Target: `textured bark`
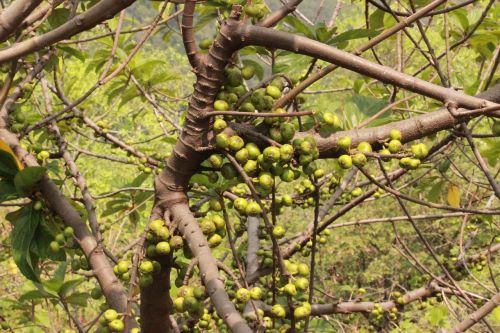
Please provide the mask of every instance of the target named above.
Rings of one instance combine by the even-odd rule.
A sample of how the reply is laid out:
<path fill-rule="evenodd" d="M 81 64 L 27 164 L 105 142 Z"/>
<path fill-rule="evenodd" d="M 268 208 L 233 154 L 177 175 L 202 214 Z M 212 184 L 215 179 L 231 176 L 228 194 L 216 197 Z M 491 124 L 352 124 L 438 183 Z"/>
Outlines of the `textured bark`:
<path fill-rule="evenodd" d="M 233 54 L 240 46 L 237 40 L 232 40 L 231 32 L 235 30 L 241 11 L 241 7 L 236 6 L 229 18 L 223 23 L 218 36 L 211 47 L 207 56 L 203 57 L 195 71 L 197 79 L 193 94 L 190 100 L 188 112 L 182 132 L 175 146 L 171 157 L 167 159 L 165 169 L 156 177 L 155 182 L 156 197 L 158 205 L 169 212 L 171 220 L 176 224 L 198 262 L 202 280 L 218 314 L 225 322 L 232 332 L 253 332 L 229 299 L 218 273 L 217 263 L 210 250 L 205 237 L 199 228 L 198 223 L 189 209 L 186 193 L 190 177 L 197 171 L 201 162 L 206 158 L 211 148 L 212 135 L 211 131 L 213 120 L 207 120 L 204 115 L 212 110 L 214 100 L 222 85 L 225 68 Z M 158 302 L 165 302 L 164 298 L 158 297 L 159 293 L 151 293 L 147 302 L 154 298 Z M 149 330 L 143 330 L 144 333 L 152 332 L 156 333 L 163 332 L 156 327 Z M 159 285 L 154 289 L 161 293 L 163 285 Z M 141 313 L 149 311 L 148 307 L 141 307 Z"/>
<path fill-rule="evenodd" d="M 491 106 L 495 106 L 495 104 L 476 97 L 466 95 L 460 92 L 431 83 L 397 71 L 389 67 L 377 64 L 363 58 L 311 39 L 289 33 L 256 26 L 246 25 L 239 25 L 236 34 L 245 45 L 255 45 L 286 50 L 296 53 L 305 55 L 327 61 L 360 74 L 373 78 L 385 83 L 392 84 L 401 88 L 444 102 L 454 102 L 460 107 L 471 109 L 477 109 Z"/>
<path fill-rule="evenodd" d="M 290 0 L 277 10 L 266 17 L 260 22 L 257 25 L 264 27 L 272 27 L 276 25 L 279 21 L 289 14 L 293 12 L 296 8 L 303 0 Z"/>
<path fill-rule="evenodd" d="M 41 2 L 41 0 L 17 0 L 12 3 L 0 13 L 0 43 L 5 41 L 10 35 L 18 29 L 21 23 Z"/>
<path fill-rule="evenodd" d="M 496 293 L 492 298 L 492 299 L 487 302 L 481 307 L 473 313 L 469 315 L 467 319 L 463 320 L 460 324 L 451 329 L 448 333 L 455 333 L 464 332 L 474 325 L 494 310 L 498 306 L 500 305 L 500 293 Z"/>

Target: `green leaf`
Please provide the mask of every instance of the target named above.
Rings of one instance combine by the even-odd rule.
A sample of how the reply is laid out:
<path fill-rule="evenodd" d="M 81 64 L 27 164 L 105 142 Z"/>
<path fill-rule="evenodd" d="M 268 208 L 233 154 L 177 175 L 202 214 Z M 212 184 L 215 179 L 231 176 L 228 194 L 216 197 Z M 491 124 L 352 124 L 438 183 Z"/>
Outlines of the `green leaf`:
<path fill-rule="evenodd" d="M 491 321 L 498 323 L 500 323 L 500 306 L 497 306 L 491 313 L 490 317 Z"/>
<path fill-rule="evenodd" d="M 33 281 L 39 281 L 39 270 L 37 265 L 39 257 L 37 252 L 32 250 L 33 244 L 37 229 L 41 220 L 41 211 L 33 209 L 33 204 L 30 204 L 13 213 L 7 214 L 7 219 L 13 223 L 14 227 L 10 235 L 11 239 L 12 253 L 14 260 L 22 274 L 27 278 Z"/>
<path fill-rule="evenodd" d="M 384 25 L 384 18 L 385 12 L 379 9 L 377 9 L 371 14 L 370 15 L 369 20 L 370 28 L 376 30 L 383 29 Z"/>
<path fill-rule="evenodd" d="M 75 293 L 65 298 L 65 300 L 67 303 L 83 307 L 87 305 L 87 301 L 90 295 L 88 293 L 80 292 L 79 293 Z"/>
<path fill-rule="evenodd" d="M 50 280 L 41 282 L 43 283 L 41 284 L 48 289 L 57 293 L 58 293 L 60 289 L 63 284 L 67 266 L 67 262 L 62 262 L 58 267 L 55 272 L 53 277 Z"/>
<path fill-rule="evenodd" d="M 288 16 L 282 21 L 290 25 L 294 28 L 296 32 L 300 33 L 309 38 L 314 39 L 315 39 L 315 36 L 308 26 L 299 19 L 293 16 Z"/>
<path fill-rule="evenodd" d="M 55 28 L 63 24 L 68 20 L 70 13 L 71 12 L 67 9 L 63 8 L 56 8 L 48 18 L 49 25 L 53 28 Z"/>
<path fill-rule="evenodd" d="M 37 299 L 54 298 L 52 299 L 57 298 L 57 297 L 43 290 L 39 289 L 35 290 L 31 290 L 21 295 L 19 299 L 20 302 L 29 301 Z"/>
<path fill-rule="evenodd" d="M 385 99 L 381 99 L 369 96 L 358 95 L 354 95 L 351 99 L 352 101 L 357 107 L 360 112 L 367 117 L 369 117 L 373 115 L 385 107 L 389 102 Z M 388 111 L 379 118 L 383 118 L 391 115 Z"/>
<path fill-rule="evenodd" d="M 47 169 L 43 167 L 27 167 L 16 174 L 14 181 L 15 186 L 19 194 L 24 195 L 28 195 L 31 191 L 34 186 L 41 180 Z"/>
<path fill-rule="evenodd" d="M 85 279 L 83 278 L 75 278 L 77 279 L 69 280 L 63 283 L 59 290 L 59 294 L 64 297 L 66 295 L 70 292 L 72 291 L 78 286 L 84 282 L 85 282 Z"/>
<path fill-rule="evenodd" d="M 327 28 L 324 23 L 320 23 L 316 29 L 315 33 L 316 35 L 317 40 L 324 43 L 328 41 L 336 31 L 336 28 Z"/>
<path fill-rule="evenodd" d="M 434 326 L 443 327 L 446 325 L 447 321 L 448 314 L 448 310 L 446 306 L 437 306 L 428 310 L 426 314 L 426 317 L 431 325 Z"/>
<path fill-rule="evenodd" d="M 426 197 L 427 197 L 428 200 L 432 202 L 436 202 L 440 199 L 445 182 L 444 181 L 440 181 L 440 182 L 435 183 L 428 192 Z"/>
<path fill-rule="evenodd" d="M 86 61 L 85 60 L 85 57 L 81 51 L 77 49 L 67 46 L 57 46 L 57 48 L 70 55 L 71 56 L 76 58 L 82 62 Z"/>
<path fill-rule="evenodd" d="M 369 38 L 377 36 L 380 32 L 373 29 L 354 29 L 347 31 L 340 34 L 332 38 L 329 42 L 329 44 L 336 44 L 347 41 L 356 39 L 365 38 Z"/>
<path fill-rule="evenodd" d="M 11 181 L 5 180 L 0 180 L 0 202 L 12 200 L 18 198 L 18 194 L 16 189 L 14 185 Z"/>
<path fill-rule="evenodd" d="M 5 178 L 10 178 L 14 177 L 21 167 L 21 166 L 8 144 L 1 140 L 0 141 L 0 177 Z"/>

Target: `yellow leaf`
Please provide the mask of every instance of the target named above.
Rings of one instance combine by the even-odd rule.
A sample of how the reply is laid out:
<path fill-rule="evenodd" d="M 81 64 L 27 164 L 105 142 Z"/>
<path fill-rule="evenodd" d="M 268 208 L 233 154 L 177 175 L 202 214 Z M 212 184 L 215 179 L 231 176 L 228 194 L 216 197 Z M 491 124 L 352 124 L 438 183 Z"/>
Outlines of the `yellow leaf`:
<path fill-rule="evenodd" d="M 19 169 L 20 170 L 24 169 L 21 163 L 17 158 L 15 154 L 6 142 L 0 139 L 0 150 L 2 150 L 6 152 L 10 155 L 12 156 L 12 157 L 15 161 Z"/>
<path fill-rule="evenodd" d="M 459 206 L 460 208 L 460 196 L 461 196 L 459 187 L 454 185 L 450 185 L 448 188 L 447 197 L 447 201 L 450 206 L 458 208 Z"/>

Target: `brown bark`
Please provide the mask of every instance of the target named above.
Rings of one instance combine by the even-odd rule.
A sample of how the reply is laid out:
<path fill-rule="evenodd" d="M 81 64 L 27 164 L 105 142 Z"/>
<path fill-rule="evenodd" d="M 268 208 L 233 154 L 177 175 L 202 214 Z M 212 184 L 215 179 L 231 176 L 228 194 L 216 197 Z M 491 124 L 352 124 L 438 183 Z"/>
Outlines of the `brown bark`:
<path fill-rule="evenodd" d="M 0 13 L 0 43 L 5 41 L 12 33 L 16 31 L 21 23 L 42 1 L 40 0 L 17 0 L 12 3 Z"/>

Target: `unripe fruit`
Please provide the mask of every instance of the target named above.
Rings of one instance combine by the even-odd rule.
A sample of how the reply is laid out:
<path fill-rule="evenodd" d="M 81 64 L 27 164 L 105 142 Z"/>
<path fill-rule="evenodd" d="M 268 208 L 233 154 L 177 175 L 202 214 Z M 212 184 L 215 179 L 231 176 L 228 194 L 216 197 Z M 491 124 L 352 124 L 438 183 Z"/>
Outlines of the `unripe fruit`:
<path fill-rule="evenodd" d="M 224 100 L 216 100 L 214 103 L 214 109 L 217 111 L 225 111 L 229 110 L 229 104 Z"/>
<path fill-rule="evenodd" d="M 392 129 L 389 134 L 390 139 L 393 140 L 398 140 L 400 141 L 402 137 L 402 135 L 400 131 L 396 129 Z"/>
<path fill-rule="evenodd" d="M 223 177 L 229 180 L 230 179 L 232 179 L 237 176 L 237 171 L 232 164 L 228 163 L 226 163 L 222 166 L 221 171 L 221 173 Z"/>
<path fill-rule="evenodd" d="M 251 65 L 246 65 L 242 68 L 241 72 L 242 76 L 245 80 L 249 80 L 250 79 L 254 76 L 255 72 L 255 68 Z"/>
<path fill-rule="evenodd" d="M 356 166 L 360 167 L 365 165 L 367 163 L 367 159 L 365 155 L 362 153 L 356 153 L 356 154 L 352 156 L 352 163 Z"/>
<path fill-rule="evenodd" d="M 292 159 L 294 152 L 293 146 L 289 144 L 284 144 L 279 148 L 280 152 L 280 157 L 281 161 L 286 162 L 290 161 Z"/>
<path fill-rule="evenodd" d="M 274 181 L 273 176 L 268 172 L 262 172 L 259 176 L 259 184 L 262 188 L 267 189 L 269 189 L 273 187 Z"/>
<path fill-rule="evenodd" d="M 225 221 L 222 217 L 218 215 L 213 215 L 215 216 L 212 216 L 211 220 L 214 224 L 217 230 L 218 229 L 223 229 L 225 226 Z"/>
<path fill-rule="evenodd" d="M 116 319 L 114 320 L 108 324 L 109 329 L 113 332 L 122 332 L 124 328 L 124 324 L 122 320 L 118 319 Z"/>
<path fill-rule="evenodd" d="M 293 296 L 297 294 L 297 291 L 295 285 L 291 283 L 288 283 L 283 287 L 283 291 L 287 294 L 291 296 Z"/>
<path fill-rule="evenodd" d="M 178 297 L 173 300 L 173 307 L 176 312 L 181 313 L 185 311 L 184 304 L 183 305 L 184 299 L 184 297 Z"/>
<path fill-rule="evenodd" d="M 42 209 L 43 207 L 43 205 L 41 201 L 35 201 L 33 205 L 33 209 L 36 211 L 38 211 Z"/>
<path fill-rule="evenodd" d="M 139 267 L 140 272 L 144 274 L 149 274 L 153 272 L 154 268 L 153 264 L 151 261 L 145 260 L 147 261 L 142 261 Z"/>
<path fill-rule="evenodd" d="M 351 138 L 347 136 L 345 137 L 341 137 L 337 142 L 337 144 L 339 148 L 344 150 L 348 150 L 351 144 Z"/>
<path fill-rule="evenodd" d="M 214 211 L 220 211 L 222 210 L 222 206 L 220 201 L 218 199 L 214 198 L 212 198 L 209 202 L 210 209 Z"/>
<path fill-rule="evenodd" d="M 271 146 L 264 148 L 263 154 L 264 160 L 267 162 L 274 163 L 279 161 L 280 157 L 280 149 L 276 147 L 272 146 Z"/>
<path fill-rule="evenodd" d="M 273 85 L 268 85 L 266 88 L 266 94 L 274 99 L 278 99 L 281 95 L 281 90 L 277 87 Z"/>
<path fill-rule="evenodd" d="M 116 310 L 112 309 L 109 309 L 104 312 L 103 316 L 106 320 L 106 321 L 110 322 L 118 318 L 118 314 Z"/>
<path fill-rule="evenodd" d="M 330 112 L 325 112 L 323 115 L 323 119 L 324 123 L 333 127 L 336 128 L 336 129 L 341 127 L 341 123 L 339 117 L 336 115 Z"/>
<path fill-rule="evenodd" d="M 312 153 L 314 148 L 313 144 L 310 142 L 305 140 L 300 144 L 299 149 L 300 153 L 303 154 L 307 154 L 307 155 Z"/>
<path fill-rule="evenodd" d="M 66 227 L 63 232 L 65 237 L 68 238 L 72 238 L 74 235 L 74 231 L 72 227 Z"/>
<path fill-rule="evenodd" d="M 218 169 L 221 168 L 221 167 L 223 163 L 223 159 L 220 155 L 214 154 L 209 157 L 209 162 L 211 165 L 213 167 Z"/>
<path fill-rule="evenodd" d="M 247 200 L 243 198 L 238 198 L 234 200 L 233 204 L 236 210 L 241 213 L 244 213 L 248 204 Z"/>
<path fill-rule="evenodd" d="M 256 160 L 261 153 L 259 148 L 258 147 L 255 143 L 250 142 L 245 145 L 245 147 L 247 150 L 249 155 L 249 159 L 252 160 Z"/>
<path fill-rule="evenodd" d="M 203 234 L 208 235 L 212 234 L 216 231 L 216 227 L 214 223 L 210 220 L 203 220 L 200 225 L 200 229 L 202 230 Z"/>
<path fill-rule="evenodd" d="M 422 143 L 418 144 L 412 145 L 411 150 L 414 155 L 414 157 L 420 160 L 424 158 L 428 155 L 428 149 L 425 144 Z"/>
<path fill-rule="evenodd" d="M 183 244 L 183 240 L 181 236 L 172 236 L 169 242 L 170 247 L 174 249 L 175 250 L 182 248 Z"/>
<path fill-rule="evenodd" d="M 338 159 L 339 166 L 344 169 L 348 169 L 352 167 L 352 158 L 348 155 L 341 155 Z"/>
<path fill-rule="evenodd" d="M 298 274 L 305 277 L 309 276 L 310 271 L 308 266 L 305 264 L 301 263 L 297 265 L 298 270 Z"/>
<path fill-rule="evenodd" d="M 290 123 L 282 123 L 280 126 L 280 130 L 282 137 L 283 142 L 287 142 L 291 140 L 294 137 L 295 133 L 295 127 Z"/>
<path fill-rule="evenodd" d="M 303 277 L 299 278 L 295 281 L 295 286 L 300 290 L 304 291 L 308 289 L 309 285 L 309 281 L 307 278 Z"/>
<path fill-rule="evenodd" d="M 91 293 L 91 297 L 96 300 L 101 298 L 103 294 L 102 295 L 102 291 L 100 287 L 96 287 L 92 289 Z"/>
<path fill-rule="evenodd" d="M 240 106 L 239 111 L 246 112 L 255 112 L 256 110 L 254 105 L 250 102 L 245 102 Z"/>
<path fill-rule="evenodd" d="M 240 302 L 244 303 L 249 301 L 251 297 L 250 294 L 249 290 L 248 290 L 245 288 L 241 288 L 236 291 L 236 299 Z"/>
<path fill-rule="evenodd" d="M 213 43 L 213 39 L 209 38 L 204 38 L 206 39 L 201 40 L 199 44 L 199 48 L 203 50 L 208 50 L 212 44 Z"/>
<path fill-rule="evenodd" d="M 170 253 L 170 246 L 168 242 L 164 241 L 163 241 L 156 244 L 156 252 L 160 255 L 166 255 Z"/>
<path fill-rule="evenodd" d="M 153 282 L 153 277 L 150 275 L 141 275 L 139 279 L 139 284 L 141 288 L 147 287 L 151 285 Z"/>
<path fill-rule="evenodd" d="M 394 139 L 390 141 L 388 145 L 388 149 L 390 152 L 390 153 L 394 154 L 398 152 L 402 149 L 402 144 L 399 140 L 395 139 Z"/>
<path fill-rule="evenodd" d="M 224 149 L 228 148 L 229 144 L 229 139 L 227 135 L 223 133 L 220 133 L 216 135 L 215 139 L 216 143 L 216 147 L 220 149 Z"/>
<path fill-rule="evenodd" d="M 372 148 L 369 142 L 363 141 L 358 144 L 357 149 L 360 152 L 372 152 Z"/>
<path fill-rule="evenodd" d="M 319 169 L 315 170 L 313 174 L 316 179 L 318 179 L 324 176 L 325 172 L 323 169 Z"/>
<path fill-rule="evenodd" d="M 361 188 L 357 187 L 355 188 L 351 191 L 351 195 L 354 197 L 356 197 L 360 196 L 363 192 Z"/>
<path fill-rule="evenodd" d="M 243 168 L 245 172 L 246 173 L 250 176 L 253 176 L 257 171 L 258 167 L 258 163 L 254 160 L 248 160 L 245 164 Z"/>
<path fill-rule="evenodd" d="M 409 169 L 413 169 L 412 170 L 416 169 L 420 166 L 421 162 L 419 159 L 417 159 L 411 158 L 408 165 Z"/>
<path fill-rule="evenodd" d="M 50 241 L 49 247 L 50 251 L 54 253 L 56 253 L 60 251 L 60 244 L 56 241 L 52 241 L 51 243 Z"/>
<path fill-rule="evenodd" d="M 229 138 L 229 148 L 234 152 L 238 151 L 244 147 L 244 140 L 240 137 L 236 135 Z"/>
<path fill-rule="evenodd" d="M 285 228 L 281 226 L 275 226 L 273 229 L 272 233 L 275 238 L 280 239 L 284 237 L 285 233 Z"/>
<path fill-rule="evenodd" d="M 120 260 L 117 265 L 117 269 L 119 274 L 123 274 L 129 272 L 130 262 L 126 260 Z"/>
<path fill-rule="evenodd" d="M 241 148 L 243 149 L 238 150 L 235 155 L 235 159 L 241 164 L 245 164 L 249 159 L 249 154 L 247 149 L 245 148 Z"/>
<path fill-rule="evenodd" d="M 209 247 L 212 248 L 216 247 L 222 243 L 222 237 L 218 234 L 213 234 L 208 240 Z"/>
<path fill-rule="evenodd" d="M 281 180 L 285 182 L 290 182 L 294 180 L 295 178 L 295 172 L 290 168 L 285 168 L 280 176 Z"/>
<path fill-rule="evenodd" d="M 187 296 L 184 298 L 183 305 L 185 309 L 185 310 L 192 314 L 193 313 L 197 312 L 199 310 L 200 304 L 198 300 L 195 297 L 191 296 Z"/>
<path fill-rule="evenodd" d="M 218 133 L 222 132 L 227 126 L 227 124 L 225 120 L 221 119 L 216 119 L 213 125 L 214 130 Z"/>
<path fill-rule="evenodd" d="M 258 287 L 255 287 L 250 290 L 250 295 L 251 299 L 256 300 L 260 300 L 262 297 L 262 289 Z"/>
<path fill-rule="evenodd" d="M 304 319 L 310 315 L 310 309 L 307 309 L 309 308 L 302 306 L 298 306 L 300 307 L 295 308 L 294 313 L 294 317 L 298 320 Z"/>
<path fill-rule="evenodd" d="M 247 215 L 254 216 L 261 214 L 262 211 L 261 208 L 257 202 L 252 201 L 248 203 L 245 211 Z"/>
<path fill-rule="evenodd" d="M 290 195 L 283 195 L 282 200 L 282 202 L 284 206 L 288 206 L 288 207 L 292 205 L 293 201 Z"/>
<path fill-rule="evenodd" d="M 286 312 L 283 306 L 279 304 L 274 304 L 271 310 L 271 311 L 274 316 L 278 318 L 283 318 L 286 316 Z"/>

